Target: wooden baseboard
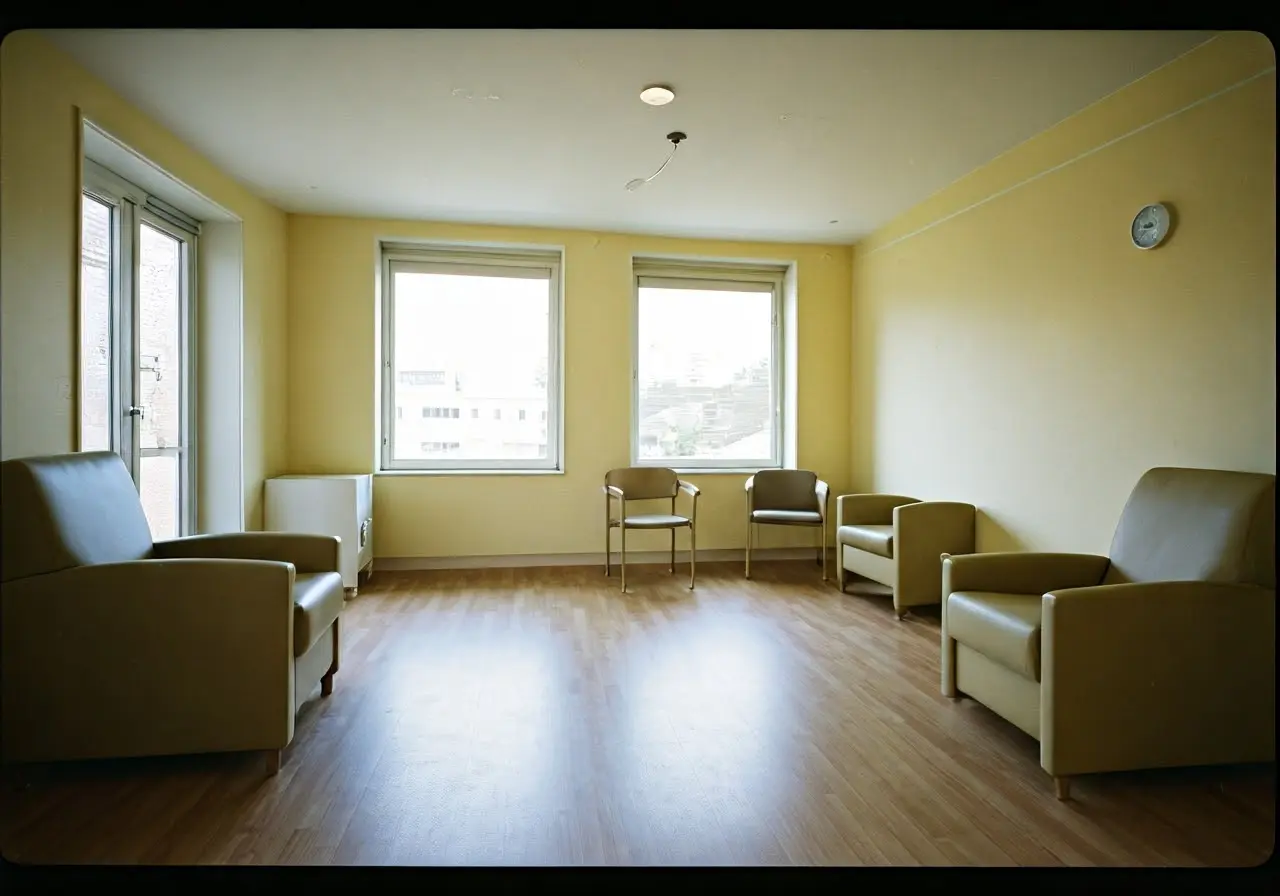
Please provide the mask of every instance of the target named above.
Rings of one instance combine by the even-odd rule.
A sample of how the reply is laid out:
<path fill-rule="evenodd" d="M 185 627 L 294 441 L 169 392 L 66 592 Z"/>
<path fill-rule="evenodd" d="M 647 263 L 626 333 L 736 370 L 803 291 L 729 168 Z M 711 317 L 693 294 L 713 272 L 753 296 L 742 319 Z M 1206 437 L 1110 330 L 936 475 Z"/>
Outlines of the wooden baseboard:
<path fill-rule="evenodd" d="M 603 565 L 604 557 L 602 552 L 591 553 L 535 554 L 434 557 L 376 557 L 373 565 L 374 571 L 486 568 L 516 568 L 591 565 Z M 816 560 L 815 548 L 805 547 L 754 549 L 752 561 L 787 560 Z M 705 549 L 697 551 L 697 562 L 735 561 L 745 561 L 745 549 Z M 670 556 L 668 551 L 628 551 L 628 564 L 667 564 Z M 688 551 L 676 550 L 676 564 L 688 563 Z M 616 550 L 613 555 L 614 565 L 618 563 L 619 557 Z"/>

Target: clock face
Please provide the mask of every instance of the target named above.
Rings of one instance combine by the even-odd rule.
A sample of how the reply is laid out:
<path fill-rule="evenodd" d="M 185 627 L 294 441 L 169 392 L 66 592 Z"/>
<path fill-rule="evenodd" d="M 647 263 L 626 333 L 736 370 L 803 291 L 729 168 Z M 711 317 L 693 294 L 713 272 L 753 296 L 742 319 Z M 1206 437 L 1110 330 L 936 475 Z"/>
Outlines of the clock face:
<path fill-rule="evenodd" d="M 1153 248 L 1161 242 L 1167 233 L 1169 224 L 1169 216 L 1166 208 L 1161 203 L 1145 206 L 1135 217 L 1131 226 L 1131 237 L 1134 244 L 1137 248 L 1148 249 Z"/>

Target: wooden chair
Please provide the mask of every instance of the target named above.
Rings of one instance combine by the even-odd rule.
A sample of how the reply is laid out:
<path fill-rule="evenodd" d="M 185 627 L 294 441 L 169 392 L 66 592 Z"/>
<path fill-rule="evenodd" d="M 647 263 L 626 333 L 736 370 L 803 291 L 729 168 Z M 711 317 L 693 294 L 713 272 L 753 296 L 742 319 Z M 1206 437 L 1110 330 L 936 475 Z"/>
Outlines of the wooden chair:
<path fill-rule="evenodd" d="M 822 580 L 827 581 L 827 545 L 826 526 L 829 486 L 812 472 L 803 470 L 779 470 L 762 470 L 748 479 L 745 485 L 747 508 L 747 527 L 745 575 L 749 579 L 753 543 L 754 525 L 762 524 L 820 527 L 821 539 L 817 558 L 822 567 Z"/>
<path fill-rule="evenodd" d="M 690 533 L 690 589 L 694 589 L 696 565 L 696 511 L 699 489 L 690 483 L 680 480 L 672 469 L 653 467 L 630 467 L 610 470 L 606 475 L 603 489 L 606 500 L 606 539 L 605 568 L 606 576 L 611 575 L 611 531 L 616 526 L 620 531 L 621 553 L 621 589 L 625 593 L 626 533 L 627 529 L 669 529 L 671 534 L 671 558 L 670 571 L 674 574 L 676 530 L 687 527 Z M 670 513 L 628 513 L 628 502 L 670 500 Z M 676 515 L 676 497 L 681 492 L 688 494 L 692 500 L 689 516 Z M 618 501 L 618 511 L 615 516 L 613 503 Z"/>

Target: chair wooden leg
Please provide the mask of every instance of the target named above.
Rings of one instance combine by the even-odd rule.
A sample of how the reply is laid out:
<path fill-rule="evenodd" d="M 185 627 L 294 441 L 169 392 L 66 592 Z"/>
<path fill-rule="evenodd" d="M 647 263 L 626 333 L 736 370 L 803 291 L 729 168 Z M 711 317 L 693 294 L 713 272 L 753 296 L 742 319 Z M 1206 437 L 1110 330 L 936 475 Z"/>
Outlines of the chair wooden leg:
<path fill-rule="evenodd" d="M 266 773 L 268 777 L 277 775 L 281 767 L 282 761 L 282 750 L 278 749 L 264 751 L 265 765 Z"/>
<path fill-rule="evenodd" d="M 691 524 L 690 529 L 690 590 L 694 590 L 696 573 L 696 536 L 694 527 Z"/>
<path fill-rule="evenodd" d="M 748 516 L 746 535 L 745 568 L 745 577 L 750 580 L 751 572 L 751 561 L 753 534 L 753 527 L 749 514 Z"/>
<path fill-rule="evenodd" d="M 669 572 L 674 575 L 676 552 L 676 529 L 672 528 L 670 531 L 670 563 Z"/>
<path fill-rule="evenodd" d="M 625 533 L 626 529 L 625 525 L 620 525 L 620 566 L 621 592 L 626 593 L 626 587 L 625 568 L 626 560 L 626 546 Z"/>
<path fill-rule="evenodd" d="M 1070 799 L 1070 795 L 1071 779 L 1066 776 L 1054 776 L 1055 794 L 1057 799 L 1063 801 Z"/>
<path fill-rule="evenodd" d="M 609 497 L 607 494 L 605 499 L 606 505 L 606 519 L 605 534 L 606 538 L 605 551 L 605 573 L 607 578 L 612 574 L 610 569 L 611 561 L 610 551 L 611 545 L 611 526 L 609 525 L 610 519 Z"/>

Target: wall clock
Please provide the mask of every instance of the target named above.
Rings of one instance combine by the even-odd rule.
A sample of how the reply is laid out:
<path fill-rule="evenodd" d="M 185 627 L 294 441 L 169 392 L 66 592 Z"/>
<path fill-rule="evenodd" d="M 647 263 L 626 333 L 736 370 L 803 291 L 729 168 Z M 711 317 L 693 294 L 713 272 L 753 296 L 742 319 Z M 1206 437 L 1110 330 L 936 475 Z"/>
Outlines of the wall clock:
<path fill-rule="evenodd" d="M 1133 219 L 1131 226 L 1131 238 L 1134 245 L 1141 249 L 1150 249 L 1160 244 L 1168 233 L 1170 218 L 1167 208 L 1160 203 L 1144 206 Z"/>

